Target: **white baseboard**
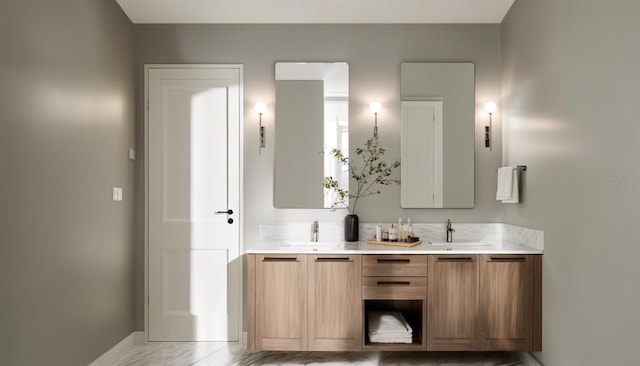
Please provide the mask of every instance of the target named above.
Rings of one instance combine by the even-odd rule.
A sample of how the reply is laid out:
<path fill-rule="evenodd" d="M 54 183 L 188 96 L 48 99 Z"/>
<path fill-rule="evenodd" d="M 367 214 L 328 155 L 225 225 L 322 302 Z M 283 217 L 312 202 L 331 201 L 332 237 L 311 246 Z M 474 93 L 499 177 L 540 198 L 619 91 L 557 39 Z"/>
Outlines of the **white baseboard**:
<path fill-rule="evenodd" d="M 144 332 L 133 332 L 94 361 L 88 365 L 91 366 L 112 366 L 123 357 L 126 353 L 132 349 L 136 345 L 143 344 L 147 341 L 144 340 L 145 336 Z"/>
<path fill-rule="evenodd" d="M 543 366 L 531 353 L 525 352 L 518 352 L 516 355 L 522 363 L 523 366 Z"/>

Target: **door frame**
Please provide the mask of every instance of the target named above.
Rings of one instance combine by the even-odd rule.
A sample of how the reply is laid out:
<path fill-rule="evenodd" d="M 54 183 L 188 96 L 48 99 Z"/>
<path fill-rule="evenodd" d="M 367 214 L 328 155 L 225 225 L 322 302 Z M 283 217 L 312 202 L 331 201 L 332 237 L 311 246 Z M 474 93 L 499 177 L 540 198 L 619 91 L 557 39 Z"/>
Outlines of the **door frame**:
<path fill-rule="evenodd" d="M 244 184 L 243 180 L 244 162 L 243 154 L 244 108 L 243 83 L 243 64 L 144 64 L 144 98 L 143 102 L 144 126 L 144 178 L 143 182 L 144 190 L 144 340 L 149 343 L 149 76 L 149 71 L 153 69 L 237 69 L 239 73 L 239 124 L 238 128 L 239 142 L 239 205 L 238 209 L 239 251 L 241 257 L 244 251 L 243 239 L 244 231 L 243 225 L 244 221 L 244 197 L 243 190 Z M 239 313 L 238 331 L 239 337 L 239 343 L 243 343 L 245 338 L 243 333 L 244 317 L 243 306 L 244 292 L 241 288 L 238 299 Z M 240 283 L 244 283 L 244 271 L 240 270 Z"/>

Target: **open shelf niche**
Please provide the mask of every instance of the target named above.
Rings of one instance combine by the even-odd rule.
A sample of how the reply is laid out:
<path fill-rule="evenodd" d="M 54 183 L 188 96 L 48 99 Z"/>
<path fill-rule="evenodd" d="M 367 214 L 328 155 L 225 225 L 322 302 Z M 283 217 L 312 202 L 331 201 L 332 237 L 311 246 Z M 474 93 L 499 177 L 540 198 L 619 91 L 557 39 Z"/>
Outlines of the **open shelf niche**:
<path fill-rule="evenodd" d="M 424 337 L 424 332 L 426 327 L 425 310 L 426 305 L 424 300 L 373 300 L 369 299 L 364 301 L 364 350 L 368 350 L 419 351 L 424 351 L 426 348 L 426 337 Z M 378 343 L 370 342 L 369 337 L 369 320 L 368 316 L 370 311 L 398 311 L 403 315 L 413 330 L 413 340 L 411 344 L 406 343 Z"/>

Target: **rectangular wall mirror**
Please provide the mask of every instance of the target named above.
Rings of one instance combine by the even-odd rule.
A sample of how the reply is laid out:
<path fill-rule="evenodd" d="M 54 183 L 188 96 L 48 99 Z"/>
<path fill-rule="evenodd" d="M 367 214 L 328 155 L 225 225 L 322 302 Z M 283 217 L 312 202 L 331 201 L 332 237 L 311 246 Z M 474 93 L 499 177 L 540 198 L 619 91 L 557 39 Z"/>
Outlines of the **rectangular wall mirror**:
<path fill-rule="evenodd" d="M 401 63 L 401 207 L 406 208 L 474 208 L 475 92 L 474 63 Z"/>
<path fill-rule="evenodd" d="M 332 199 L 325 194 L 322 183 L 325 176 L 332 176 L 347 190 L 349 180 L 348 171 L 328 154 L 334 147 L 341 150 L 348 156 L 349 94 L 349 71 L 348 64 L 344 62 L 326 63 L 304 62 L 278 62 L 275 66 L 276 99 L 275 120 L 275 161 L 274 184 L 274 207 L 279 208 L 305 208 L 314 209 L 331 207 Z"/>

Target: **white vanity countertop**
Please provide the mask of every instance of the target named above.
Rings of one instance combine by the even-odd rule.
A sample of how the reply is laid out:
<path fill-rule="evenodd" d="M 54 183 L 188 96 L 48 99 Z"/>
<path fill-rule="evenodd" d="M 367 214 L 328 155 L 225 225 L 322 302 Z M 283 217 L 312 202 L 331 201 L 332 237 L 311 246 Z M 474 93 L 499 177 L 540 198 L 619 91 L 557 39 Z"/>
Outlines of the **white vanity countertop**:
<path fill-rule="evenodd" d="M 305 245 L 288 245 L 287 242 L 262 242 L 253 248 L 245 250 L 245 254 L 313 254 L 319 253 L 326 254 L 543 254 L 542 250 L 532 248 L 521 244 L 507 243 L 503 242 L 496 245 L 485 243 L 478 245 L 461 244 L 455 245 L 457 243 L 433 245 L 428 241 L 412 247 L 405 247 L 385 245 L 369 244 L 365 242 L 347 242 L 333 243 L 329 245 L 322 243 L 315 244 L 310 242 Z"/>

